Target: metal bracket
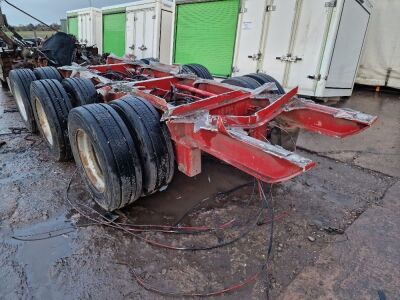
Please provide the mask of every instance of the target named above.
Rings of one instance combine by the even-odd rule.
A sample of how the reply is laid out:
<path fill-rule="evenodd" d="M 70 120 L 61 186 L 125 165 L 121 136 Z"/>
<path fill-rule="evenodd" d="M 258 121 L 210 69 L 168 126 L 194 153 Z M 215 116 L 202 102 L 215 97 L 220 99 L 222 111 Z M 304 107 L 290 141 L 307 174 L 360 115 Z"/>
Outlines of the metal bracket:
<path fill-rule="evenodd" d="M 266 12 L 276 11 L 276 5 L 267 5 L 266 8 Z"/>
<path fill-rule="evenodd" d="M 276 59 L 281 61 L 284 62 L 291 62 L 289 63 L 300 61 L 303 59 L 301 57 L 293 56 L 290 54 L 286 54 L 288 55 L 284 55 L 280 57 L 276 57 Z"/>
<path fill-rule="evenodd" d="M 314 76 L 316 75 L 308 75 L 307 78 L 310 79 L 318 81 L 321 80 L 322 77 L 321 74 L 317 74 L 319 75 Z"/>
<path fill-rule="evenodd" d="M 262 55 L 262 54 L 260 51 L 259 53 L 251 55 L 248 55 L 248 58 L 255 60 L 260 60 Z"/>
<path fill-rule="evenodd" d="M 325 7 L 332 8 L 337 6 L 337 0 L 331 0 L 333 1 L 325 2 Z"/>

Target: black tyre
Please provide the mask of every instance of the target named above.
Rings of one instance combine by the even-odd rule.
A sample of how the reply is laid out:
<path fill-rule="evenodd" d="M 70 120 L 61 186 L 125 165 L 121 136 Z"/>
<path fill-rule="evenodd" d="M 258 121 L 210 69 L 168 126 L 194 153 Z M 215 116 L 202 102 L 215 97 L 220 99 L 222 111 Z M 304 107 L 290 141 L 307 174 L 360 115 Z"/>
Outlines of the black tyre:
<path fill-rule="evenodd" d="M 212 80 L 213 78 L 212 74 L 209 71 L 205 66 L 198 64 L 187 64 L 182 66 L 182 69 L 189 70 L 194 74 L 199 77 L 204 79 L 208 79 Z"/>
<path fill-rule="evenodd" d="M 276 127 L 271 127 L 268 133 L 267 139 L 274 145 L 278 145 L 290 151 L 294 151 L 296 148 L 296 143 L 298 138 L 299 132 L 298 128 L 289 129 L 289 128 L 285 129 L 275 126 Z M 277 89 L 272 93 L 279 95 L 285 94 L 285 91 L 279 82 L 271 76 L 263 73 L 253 73 L 243 76 L 246 77 L 251 78 L 258 81 L 262 85 L 266 83 L 275 83 Z"/>
<path fill-rule="evenodd" d="M 143 58 L 141 59 L 140 60 L 140 61 L 148 65 L 150 65 L 150 62 L 159 62 L 159 60 L 155 58 Z"/>
<path fill-rule="evenodd" d="M 70 99 L 73 107 L 76 107 L 84 105 L 98 102 L 98 95 L 95 87 L 93 83 L 89 79 L 85 78 L 67 78 L 62 81 L 62 84 Z"/>
<path fill-rule="evenodd" d="M 32 82 L 30 90 L 31 92 L 31 101 L 36 122 L 41 133 L 45 139 L 49 147 L 52 154 L 57 161 L 68 161 L 72 158 L 68 134 L 68 114 L 72 107 L 69 98 L 60 82 L 54 79 L 46 79 Z"/>
<path fill-rule="evenodd" d="M 173 176 L 174 170 L 174 154 L 172 148 L 172 143 L 165 124 L 160 122 L 160 116 L 153 106 L 145 100 L 138 97 L 130 96 L 126 96 L 118 100 L 111 102 L 110 105 L 116 110 L 127 126 L 135 143 L 136 149 L 140 159 L 143 173 L 143 194 L 146 195 L 153 193 L 169 184 Z"/>
<path fill-rule="evenodd" d="M 17 69 L 10 71 L 9 76 L 10 88 L 16 102 L 18 109 L 27 129 L 33 133 L 37 133 L 37 127 L 31 103 L 30 88 L 31 83 L 37 79 L 31 69 Z"/>
<path fill-rule="evenodd" d="M 250 89 L 254 89 L 268 82 L 272 82 L 276 84 L 278 90 L 275 91 L 275 94 L 284 94 L 285 92 L 282 86 L 272 77 L 268 75 L 261 73 L 255 73 L 242 76 L 229 78 L 222 81 L 222 83 L 225 83 L 246 88 Z M 299 129 L 282 129 L 276 126 L 269 129 L 267 138 L 272 144 L 281 146 L 286 149 L 290 151 L 294 151 L 296 147 L 296 144 L 299 133 Z"/>
<path fill-rule="evenodd" d="M 275 83 L 277 90 L 273 92 L 276 94 L 284 94 L 285 92 L 284 88 L 282 86 L 276 79 L 269 75 L 262 73 L 252 73 L 244 76 L 244 77 L 248 77 L 253 79 L 257 81 L 262 85 L 266 83 Z"/>
<path fill-rule="evenodd" d="M 194 71 L 185 65 L 182 65 L 181 67 L 180 74 L 189 74 L 197 76 Z"/>
<path fill-rule="evenodd" d="M 255 89 L 261 86 L 261 84 L 253 78 L 241 76 L 239 77 L 234 77 L 223 80 L 222 83 L 224 83 L 232 85 L 250 89 Z"/>
<path fill-rule="evenodd" d="M 8 85 L 7 81 L 0 80 L 1 82 L 1 87 L 5 89 L 8 89 Z"/>
<path fill-rule="evenodd" d="M 103 208 L 108 211 L 112 211 L 123 207 L 133 202 L 141 196 L 142 192 L 142 170 L 138 155 L 135 148 L 134 142 L 128 129 L 119 115 L 112 107 L 106 104 L 91 104 L 72 109 L 69 115 L 68 126 L 73 156 L 94 200 Z"/>
<path fill-rule="evenodd" d="M 47 79 L 54 79 L 60 81 L 62 80 L 62 77 L 58 70 L 54 67 L 41 67 L 39 68 L 35 68 L 33 72 L 38 80 Z"/>

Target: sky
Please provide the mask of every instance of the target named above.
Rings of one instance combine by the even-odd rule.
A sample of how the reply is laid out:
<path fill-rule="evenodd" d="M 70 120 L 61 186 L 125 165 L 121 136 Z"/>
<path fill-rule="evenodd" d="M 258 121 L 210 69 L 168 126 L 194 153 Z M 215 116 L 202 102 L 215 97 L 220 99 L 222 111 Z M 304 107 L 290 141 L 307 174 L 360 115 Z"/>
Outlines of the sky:
<path fill-rule="evenodd" d="M 136 0 L 8 0 L 8 1 L 47 23 L 53 23 L 55 22 L 59 23 L 60 18 L 65 18 L 66 14 L 66 11 L 92 6 L 100 8 L 100 7 L 124 3 L 133 2 Z M 3 13 L 6 14 L 9 25 L 25 25 L 31 23 L 35 24 L 37 22 L 18 11 L 3 1 L 0 1 Z"/>

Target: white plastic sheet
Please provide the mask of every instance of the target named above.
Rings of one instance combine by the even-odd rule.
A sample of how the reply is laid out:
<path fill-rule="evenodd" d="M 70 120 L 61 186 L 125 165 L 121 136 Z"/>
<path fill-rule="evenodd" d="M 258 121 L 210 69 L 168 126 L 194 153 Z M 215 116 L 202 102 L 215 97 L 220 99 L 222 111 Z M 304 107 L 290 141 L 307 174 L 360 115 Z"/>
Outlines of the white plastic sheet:
<path fill-rule="evenodd" d="M 378 86 L 384 86 L 387 80 L 387 86 L 400 89 L 400 0 L 375 0 L 365 44 L 363 56 L 362 56 L 356 83 Z"/>

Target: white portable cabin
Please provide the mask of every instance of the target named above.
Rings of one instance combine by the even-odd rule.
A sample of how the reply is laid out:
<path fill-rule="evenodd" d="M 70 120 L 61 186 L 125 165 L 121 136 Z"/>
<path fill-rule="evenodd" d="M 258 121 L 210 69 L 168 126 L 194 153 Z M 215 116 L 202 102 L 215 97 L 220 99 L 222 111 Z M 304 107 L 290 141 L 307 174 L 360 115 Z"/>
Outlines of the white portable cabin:
<path fill-rule="evenodd" d="M 172 28 L 174 5 L 174 1 L 150 0 L 143 0 L 124 4 L 105 7 L 101 9 L 103 13 L 103 28 L 104 52 L 110 52 L 115 45 L 110 44 L 115 37 L 107 33 L 110 26 L 110 33 L 112 33 L 112 24 L 108 25 L 106 16 L 119 15 L 125 17 L 125 26 L 124 37 L 122 43 L 118 43 L 117 55 L 121 56 L 122 52 L 126 55 L 132 55 L 135 59 L 148 58 L 152 57 L 160 59 L 161 63 L 171 63 L 171 52 Z"/>
<path fill-rule="evenodd" d="M 356 83 L 375 86 L 388 86 L 394 88 L 400 89 L 400 32 L 399 28 L 400 6 L 400 1 L 386 0 L 380 0 L 374 2 L 374 10 L 371 16 L 371 20 L 365 43 L 364 52 L 361 61 Z"/>
<path fill-rule="evenodd" d="M 100 9 L 92 7 L 80 9 L 67 12 L 68 23 L 67 21 L 68 28 L 68 32 L 75 35 L 79 43 L 84 44 L 88 46 L 96 46 L 101 54 L 102 50 L 102 14 Z"/>
<path fill-rule="evenodd" d="M 259 71 L 269 74 L 278 80 L 286 90 L 299 86 L 299 94 L 314 97 L 327 97 L 348 96 L 352 93 L 372 9 L 372 3 L 368 0 L 243 0 L 240 11 L 237 32 L 232 76 L 237 76 Z"/>

